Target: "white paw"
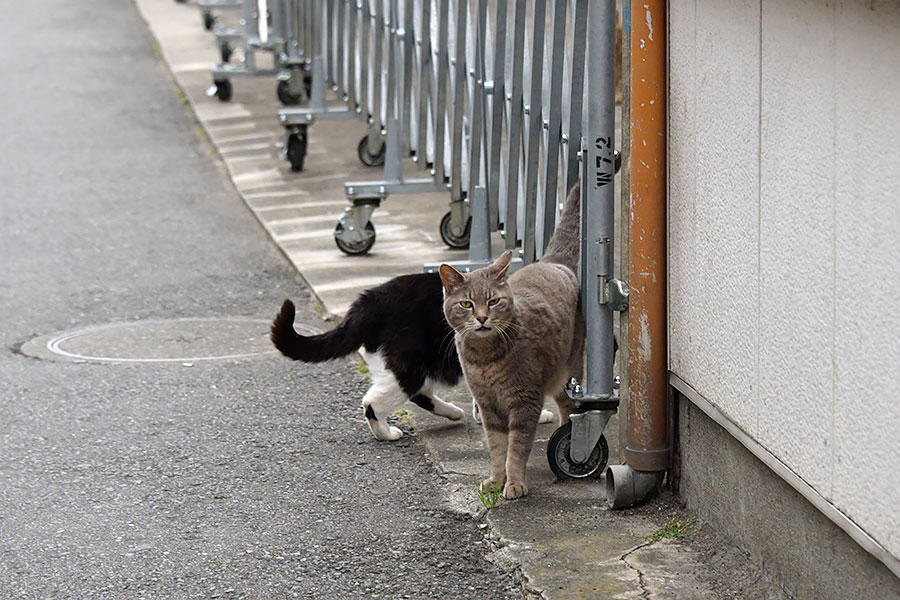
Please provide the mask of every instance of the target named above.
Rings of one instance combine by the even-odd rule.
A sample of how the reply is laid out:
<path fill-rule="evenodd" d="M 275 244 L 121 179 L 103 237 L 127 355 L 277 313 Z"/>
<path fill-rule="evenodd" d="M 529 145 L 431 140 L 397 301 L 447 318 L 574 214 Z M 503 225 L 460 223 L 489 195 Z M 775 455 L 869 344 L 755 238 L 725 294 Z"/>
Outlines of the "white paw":
<path fill-rule="evenodd" d="M 459 421 L 464 419 L 465 415 L 465 411 L 458 407 L 452 404 L 448 403 L 447 408 L 447 414 L 443 415 L 447 418 L 452 421 Z"/>
<path fill-rule="evenodd" d="M 554 416 L 552 412 L 545 409 L 541 411 L 539 419 L 539 424 L 549 423 L 554 420 Z"/>
<path fill-rule="evenodd" d="M 382 430 L 383 431 L 375 432 L 373 431 L 378 439 L 384 441 L 395 441 L 399 439 L 403 436 L 403 432 L 399 428 L 391 426 L 388 426 L 386 432 Z"/>

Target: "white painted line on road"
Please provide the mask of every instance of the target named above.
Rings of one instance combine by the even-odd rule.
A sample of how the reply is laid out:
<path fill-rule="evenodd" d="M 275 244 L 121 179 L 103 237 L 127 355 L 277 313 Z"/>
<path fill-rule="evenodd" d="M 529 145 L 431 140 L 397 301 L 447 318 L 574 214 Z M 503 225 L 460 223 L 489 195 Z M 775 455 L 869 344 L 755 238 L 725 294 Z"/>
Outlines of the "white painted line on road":
<path fill-rule="evenodd" d="M 319 238 L 326 239 L 333 239 L 334 227 L 326 229 L 317 229 L 280 236 L 271 233 L 276 242 L 281 243 L 286 243 Z M 335 252 L 340 252 L 336 247 L 335 248 Z M 335 223 L 338 219 L 334 219 Z M 329 254 L 334 254 L 330 252 Z"/>
<path fill-rule="evenodd" d="M 174 73 L 183 73 L 201 71 L 209 71 L 214 66 L 214 62 L 190 62 L 188 63 L 181 63 L 176 65 L 172 65 L 171 68 Z"/>
<path fill-rule="evenodd" d="M 324 215 L 305 216 L 282 219 L 278 219 L 266 221 L 267 225 L 274 227 L 288 225 L 308 223 L 330 220 L 336 220 L 338 217 L 332 214 Z M 388 212 L 384 211 L 381 216 L 389 216 Z"/>
<path fill-rule="evenodd" d="M 329 292 L 356 288 L 367 289 L 384 283 L 393 277 L 388 276 L 380 277 L 360 277 L 325 283 L 318 284 L 315 288 L 317 293 Z"/>
<path fill-rule="evenodd" d="M 237 174 L 232 176 L 233 181 L 237 184 L 247 181 L 257 181 L 263 179 L 273 179 L 279 177 L 279 171 L 276 169 L 268 169 L 266 170 L 260 170 Z"/>
<path fill-rule="evenodd" d="M 327 304 L 334 304 L 329 310 L 330 313 L 336 316 L 344 316 L 351 306 L 352 302 L 345 302 L 340 304 L 326 303 Z"/>
<path fill-rule="evenodd" d="M 344 206 L 348 203 L 344 200 L 334 200 L 332 201 L 320 201 L 300 202 L 285 204 L 279 204 L 261 207 L 255 207 L 250 203 L 254 211 L 259 212 L 269 212 L 281 210 L 286 210 L 308 208 L 328 207 L 335 206 Z M 305 192 L 300 192 L 302 195 L 309 195 Z"/>
<path fill-rule="evenodd" d="M 246 144 L 238 145 L 226 148 L 220 148 L 220 154 L 228 154 L 259 150 L 268 150 L 273 148 L 273 144 L 270 142 L 261 142 L 263 143 Z"/>
<path fill-rule="evenodd" d="M 225 131 L 237 130 L 246 129 L 257 129 L 257 124 L 253 122 L 245 122 L 243 123 L 237 123 L 228 125 L 224 125 L 212 127 L 207 128 L 211 135 Z"/>
<path fill-rule="evenodd" d="M 229 144 L 236 142 L 253 140 L 266 138 L 275 140 L 278 136 L 274 135 L 270 132 L 259 132 L 257 133 L 252 133 L 224 138 L 217 141 L 221 145 Z"/>
<path fill-rule="evenodd" d="M 310 183 L 317 182 L 334 180 L 339 179 L 346 179 L 350 176 L 346 173 L 331 173 L 329 174 L 325 174 L 313 176 L 304 176 L 301 180 L 305 183 Z"/>
<path fill-rule="evenodd" d="M 333 238 L 334 227 L 327 229 L 322 229 L 312 230 L 279 236 L 272 236 L 280 243 L 287 243 L 318 238 Z M 408 227 L 403 225 L 387 225 L 378 228 L 377 233 L 379 236 L 386 233 L 390 233 L 404 230 L 408 230 Z M 335 223 L 337 222 L 337 217 L 331 216 Z M 303 264 L 309 264 L 305 260 Z M 334 251 L 339 252 L 336 247 Z"/>
<path fill-rule="evenodd" d="M 245 193 L 244 195 L 245 199 L 249 200 L 267 198 L 269 198 L 303 196 L 309 196 L 309 192 L 302 190 L 288 190 L 269 192 L 261 192 Z M 346 205 L 346 202 L 342 203 Z"/>
<path fill-rule="evenodd" d="M 332 214 L 319 214 L 314 215 L 284 219 L 272 220 L 266 221 L 266 225 L 273 228 L 312 223 L 328 222 L 337 220 L 336 216 Z"/>
<path fill-rule="evenodd" d="M 259 154 L 256 154 L 243 156 L 239 156 L 229 157 L 225 158 L 226 162 L 231 163 L 237 163 L 257 161 L 269 161 L 273 159 L 272 153 Z"/>
<path fill-rule="evenodd" d="M 241 104 L 237 103 L 233 104 L 218 103 L 214 105 L 199 105 L 195 108 L 195 112 L 202 121 L 220 121 L 230 119 L 248 119 L 252 118 L 252 113 Z"/>

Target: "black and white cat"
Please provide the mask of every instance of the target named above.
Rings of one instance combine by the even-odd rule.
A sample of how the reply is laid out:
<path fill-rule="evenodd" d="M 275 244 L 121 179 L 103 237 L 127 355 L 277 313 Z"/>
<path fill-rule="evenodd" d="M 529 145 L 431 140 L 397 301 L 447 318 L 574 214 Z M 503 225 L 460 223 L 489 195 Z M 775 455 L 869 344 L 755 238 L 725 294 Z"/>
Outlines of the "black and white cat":
<path fill-rule="evenodd" d="M 459 382 L 462 374 L 451 330 L 442 313 L 442 283 L 437 273 L 422 273 L 396 277 L 383 284 L 363 292 L 354 302 L 338 327 L 321 335 L 303 336 L 293 329 L 295 309 L 290 299 L 285 301 L 271 328 L 271 341 L 286 357 L 307 362 L 321 362 L 348 355 L 361 347 L 365 347 L 372 385 L 362 400 L 363 410 L 371 431 L 379 440 L 396 440 L 402 436 L 401 430 L 388 424 L 387 417 L 408 400 L 429 411 L 454 421 L 462 420 L 465 414 L 462 409 L 437 397 L 432 390 L 438 384 L 453 386 Z"/>
<path fill-rule="evenodd" d="M 443 314 L 443 285 L 438 273 L 422 273 L 397 277 L 362 293 L 353 304 L 338 327 L 324 334 L 313 336 L 302 336 L 293 329 L 295 309 L 290 299 L 285 301 L 271 328 L 271 341 L 286 357 L 306 362 L 321 362 L 345 356 L 364 346 L 372 383 L 362 402 L 365 416 L 372 432 L 379 440 L 396 440 L 402 436 L 401 430 L 388 424 L 387 417 L 407 401 L 453 421 L 463 420 L 464 411 L 453 404 L 443 401 L 434 394 L 433 388 L 439 384 L 454 386 L 461 380 L 462 373 L 452 331 Z M 553 417 L 549 411 L 543 411 L 540 422 L 549 422 Z M 480 422 L 477 405 L 473 401 L 473 417 Z"/>

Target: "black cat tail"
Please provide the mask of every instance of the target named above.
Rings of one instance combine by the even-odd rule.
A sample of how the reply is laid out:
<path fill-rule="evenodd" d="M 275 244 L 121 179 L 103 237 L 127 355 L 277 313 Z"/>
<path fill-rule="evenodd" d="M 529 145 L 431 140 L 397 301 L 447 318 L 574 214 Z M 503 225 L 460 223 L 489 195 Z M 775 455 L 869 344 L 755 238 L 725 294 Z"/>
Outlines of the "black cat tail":
<path fill-rule="evenodd" d="M 365 330 L 361 319 L 357 316 L 355 303 L 342 322 L 337 328 L 323 334 L 311 336 L 300 335 L 294 329 L 295 308 L 291 300 L 285 300 L 279 313 L 272 323 L 270 338 L 275 347 L 286 357 L 306 362 L 321 362 L 345 356 L 356 350 L 363 345 Z"/>

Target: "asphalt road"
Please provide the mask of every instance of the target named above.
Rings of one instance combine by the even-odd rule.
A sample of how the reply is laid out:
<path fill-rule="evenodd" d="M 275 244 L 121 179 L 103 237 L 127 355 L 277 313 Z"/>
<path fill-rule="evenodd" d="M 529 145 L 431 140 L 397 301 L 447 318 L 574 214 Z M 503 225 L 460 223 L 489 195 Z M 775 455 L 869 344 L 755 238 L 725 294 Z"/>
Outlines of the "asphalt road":
<path fill-rule="evenodd" d="M 286 296 L 297 301 L 300 321 L 321 326 L 304 286 L 239 200 L 178 96 L 131 3 L 125 2 L 22 2 L 0 24 L 0 56 L 13 59 L 0 61 L 0 377 L 0 598 L 519 598 L 518 586 L 484 558 L 486 548 L 474 523 L 442 509 L 440 481 L 413 437 L 391 445 L 375 441 L 361 418 L 358 401 L 368 385 L 349 360 L 311 368 L 277 358 L 192 364 L 119 364 L 41 360 L 20 354 L 21 344 L 37 336 L 83 326 L 138 320 L 243 317 L 269 319 Z"/>

